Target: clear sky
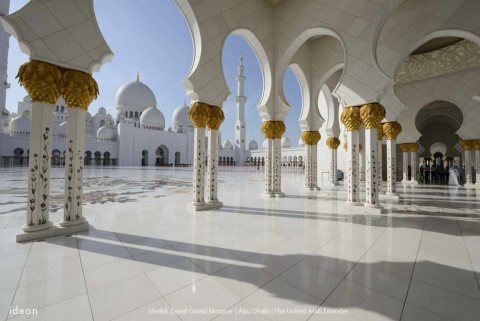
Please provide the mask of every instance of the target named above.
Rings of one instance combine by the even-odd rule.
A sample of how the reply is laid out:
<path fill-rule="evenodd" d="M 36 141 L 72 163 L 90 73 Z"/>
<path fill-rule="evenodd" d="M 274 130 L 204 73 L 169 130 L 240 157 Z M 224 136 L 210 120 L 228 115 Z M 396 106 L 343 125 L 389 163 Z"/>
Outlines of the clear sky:
<path fill-rule="evenodd" d="M 180 11 L 173 0 L 94 0 L 98 22 L 105 38 L 116 56 L 112 62 L 103 66 L 101 70 L 93 75 L 100 87 L 100 97 L 90 105 L 89 111 L 93 114 L 103 105 L 111 115 L 115 115 L 115 93 L 121 85 L 135 79 L 138 70 L 141 80 L 151 88 L 156 96 L 158 108 L 164 113 L 167 127 L 171 126 L 171 117 L 175 108 L 183 103 L 185 96 L 182 81 L 188 74 L 193 60 L 192 41 L 188 27 Z M 262 78 L 257 58 L 249 46 L 240 36 L 230 36 L 225 43 L 222 59 L 225 77 L 232 94 L 223 105 L 226 119 L 221 128 L 223 139 L 234 140 L 235 105 L 234 98 L 236 91 L 236 69 L 240 52 L 243 52 L 246 78 L 245 93 L 248 98 L 246 108 L 247 142 L 254 138 L 261 145 L 264 139 L 260 131 L 261 120 L 256 108 L 260 98 L 262 89 Z M 285 94 L 291 108 L 286 120 L 286 136 L 290 138 L 293 145 L 298 144 L 300 129 L 298 121 L 301 105 L 301 96 L 298 82 L 291 71 L 287 70 L 285 77 Z M 17 102 L 27 94 L 14 78 L 20 65 L 29 59 L 21 52 L 15 39 L 11 37 L 10 42 L 8 74 L 11 87 L 7 92 L 7 110 L 16 111 Z M 16 11 L 29 1 L 26 0 L 12 0 L 10 12 Z"/>

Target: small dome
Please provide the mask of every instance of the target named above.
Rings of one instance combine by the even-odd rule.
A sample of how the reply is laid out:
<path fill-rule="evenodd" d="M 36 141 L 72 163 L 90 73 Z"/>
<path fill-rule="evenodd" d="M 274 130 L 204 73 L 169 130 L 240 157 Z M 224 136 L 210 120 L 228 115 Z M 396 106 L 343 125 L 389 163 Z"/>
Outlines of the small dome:
<path fill-rule="evenodd" d="M 176 108 L 172 116 L 172 119 L 173 129 L 178 132 L 182 132 L 189 131 L 193 130 L 193 125 L 190 119 L 189 118 L 189 107 L 188 107 L 185 102 L 183 105 Z"/>
<path fill-rule="evenodd" d="M 229 140 L 225 140 L 222 145 L 222 148 L 225 150 L 233 150 L 233 146 L 231 142 Z"/>
<path fill-rule="evenodd" d="M 115 133 L 112 128 L 105 126 L 103 126 L 99 128 L 97 132 L 97 139 L 104 140 L 111 140 L 115 138 Z"/>
<path fill-rule="evenodd" d="M 18 116 L 12 119 L 9 125 L 9 127 L 10 131 L 15 132 L 30 132 L 31 125 L 31 121 L 27 116 L 27 112 L 24 112 L 22 116 Z"/>
<path fill-rule="evenodd" d="M 300 137 L 298 144 L 300 145 L 298 146 L 304 146 L 304 143 Z"/>
<path fill-rule="evenodd" d="M 152 106 L 155 107 L 157 106 L 156 98 L 154 94 L 150 88 L 142 82 L 138 80 L 125 84 L 118 89 L 116 96 L 116 108 L 122 111 L 139 111 L 141 112 Z"/>
<path fill-rule="evenodd" d="M 98 111 L 99 114 L 106 115 L 106 109 L 104 107 L 100 107 Z"/>
<path fill-rule="evenodd" d="M 281 144 L 282 148 L 287 148 L 291 147 L 291 143 L 289 138 L 285 137 L 284 136 L 281 140 Z"/>
<path fill-rule="evenodd" d="M 268 140 L 265 139 L 262 146 L 263 146 L 263 149 L 268 149 Z"/>
<path fill-rule="evenodd" d="M 91 113 L 87 112 L 85 114 L 85 118 L 87 119 L 91 119 L 92 117 Z"/>
<path fill-rule="evenodd" d="M 248 146 L 249 150 L 257 150 L 258 148 L 258 144 L 255 140 L 251 140 L 253 141 L 250 141 Z"/>
<path fill-rule="evenodd" d="M 23 100 L 24 103 L 31 103 L 32 101 L 30 96 L 28 95 L 24 97 Z"/>
<path fill-rule="evenodd" d="M 159 130 L 163 130 L 165 127 L 165 119 L 163 113 L 155 107 L 150 107 L 143 112 L 140 118 L 140 123 L 142 127 L 146 128 L 150 128 Z"/>

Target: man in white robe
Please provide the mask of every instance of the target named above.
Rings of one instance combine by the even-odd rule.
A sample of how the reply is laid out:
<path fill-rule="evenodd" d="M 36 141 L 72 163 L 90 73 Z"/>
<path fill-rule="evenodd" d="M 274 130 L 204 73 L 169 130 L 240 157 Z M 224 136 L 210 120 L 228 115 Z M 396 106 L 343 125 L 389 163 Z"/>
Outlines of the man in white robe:
<path fill-rule="evenodd" d="M 447 184 L 457 186 L 459 185 L 460 176 L 458 167 L 455 165 L 453 165 L 452 168 L 449 169 L 449 183 Z"/>

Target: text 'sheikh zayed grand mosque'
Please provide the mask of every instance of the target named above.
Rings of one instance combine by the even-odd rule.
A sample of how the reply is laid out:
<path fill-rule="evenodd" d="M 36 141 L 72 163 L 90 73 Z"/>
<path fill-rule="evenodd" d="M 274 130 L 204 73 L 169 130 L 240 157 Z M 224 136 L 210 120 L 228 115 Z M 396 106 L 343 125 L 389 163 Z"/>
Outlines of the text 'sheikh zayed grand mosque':
<path fill-rule="evenodd" d="M 32 0 L 16 12 L 8 13 L 9 0 L 0 0 L 0 21 L 6 33 L 0 33 L 0 105 L 3 109 L 0 138 L 2 162 L 0 188 L 0 315 L 10 319 L 21 309 L 38 308 L 38 316 L 45 320 L 143 320 L 150 317 L 189 320 L 233 320 L 245 318 L 239 311 L 248 311 L 246 320 L 479 320 L 480 305 L 480 0 L 173 0 L 187 23 L 193 40 L 193 65 L 183 84 L 192 106 L 179 106 L 172 118 L 172 128 L 166 129 L 164 117 L 151 90 L 138 79 L 121 87 L 117 93 L 115 118 L 101 109 L 94 117 L 87 112 L 100 90 L 94 76 L 114 56 L 97 23 L 92 0 Z M 225 102 L 230 93 L 221 67 L 224 42 L 231 35 L 243 36 L 257 56 L 264 84 L 257 109 L 262 120 L 263 145 L 245 140 L 252 128 L 245 124 L 244 65 L 240 57 L 237 74 L 235 141 L 220 144 Z M 13 116 L 4 109 L 7 78 L 8 34 L 13 36 L 30 59 L 18 69 L 18 81 L 29 93 Z M 299 82 L 302 100 L 300 116 L 301 144 L 295 148 L 284 135 L 290 107 L 285 97 L 283 76 L 289 67 Z M 345 180 L 337 183 L 337 169 L 344 171 Z M 257 167 L 219 167 L 245 164 Z M 178 165 L 166 168 L 153 165 Z M 294 165 L 298 171 L 285 170 Z"/>

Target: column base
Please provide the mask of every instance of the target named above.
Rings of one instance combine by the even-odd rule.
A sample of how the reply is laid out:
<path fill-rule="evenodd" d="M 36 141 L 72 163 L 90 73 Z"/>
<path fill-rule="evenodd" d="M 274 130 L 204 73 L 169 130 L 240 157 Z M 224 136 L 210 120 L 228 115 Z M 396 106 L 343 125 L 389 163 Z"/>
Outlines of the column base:
<path fill-rule="evenodd" d="M 38 230 L 31 231 L 27 232 L 22 229 L 16 236 L 16 242 L 20 243 L 25 242 L 43 240 L 43 239 L 56 236 L 73 234 L 81 232 L 88 231 L 90 226 L 86 219 L 81 222 L 74 225 L 64 226 L 57 224 L 53 225 L 50 221 L 50 227 Z"/>
<path fill-rule="evenodd" d="M 285 193 L 281 192 L 275 192 L 274 195 L 274 197 L 279 198 L 283 198 L 285 197 Z"/>
<path fill-rule="evenodd" d="M 267 198 L 284 198 L 285 196 L 286 195 L 282 192 L 264 192 L 264 196 Z"/>
<path fill-rule="evenodd" d="M 401 182 L 402 184 L 406 184 L 410 183 L 410 180 L 403 179 Z"/>
<path fill-rule="evenodd" d="M 80 219 L 71 221 L 67 221 L 63 219 L 58 223 L 59 226 L 64 227 L 68 227 L 77 225 L 82 224 L 87 221 L 85 217 L 81 217 Z"/>
<path fill-rule="evenodd" d="M 410 180 L 409 182 L 412 184 L 417 185 L 420 183 L 416 180 Z"/>
<path fill-rule="evenodd" d="M 477 187 L 475 184 L 471 183 L 465 183 L 463 186 L 463 187 L 468 188 L 473 188 Z"/>
<path fill-rule="evenodd" d="M 204 202 L 194 202 L 190 204 L 190 205 L 194 211 L 203 211 L 208 210 L 212 207 Z"/>
<path fill-rule="evenodd" d="M 29 226 L 26 225 L 22 227 L 22 230 L 27 233 L 31 233 L 40 231 L 52 228 L 53 227 L 53 223 L 50 221 L 47 222 L 47 223 L 39 225 L 35 225 Z"/>
<path fill-rule="evenodd" d="M 308 191 L 319 191 L 320 189 L 320 187 L 316 186 L 312 187 L 306 187 L 304 188 Z"/>
<path fill-rule="evenodd" d="M 206 201 L 206 205 L 210 206 L 211 209 L 215 209 L 223 207 L 223 202 L 216 200 L 210 200 L 212 201 L 208 200 L 210 201 Z"/>
<path fill-rule="evenodd" d="M 56 226 L 56 235 L 66 235 L 71 234 L 88 231 L 90 227 L 90 225 L 84 216 L 79 220 L 75 221 L 74 220 L 75 224 L 65 225 L 61 225 L 62 222 L 59 222 L 58 226 Z"/>
<path fill-rule="evenodd" d="M 383 200 L 394 201 L 398 202 L 400 198 L 398 194 L 394 193 L 386 193 L 384 194 L 380 194 L 380 198 Z"/>
<path fill-rule="evenodd" d="M 361 206 L 364 205 L 360 202 L 354 202 L 346 201 L 346 204 L 350 206 Z"/>
<path fill-rule="evenodd" d="M 381 208 L 383 207 L 378 204 L 363 203 L 363 206 L 367 208 L 376 209 L 383 209 Z"/>

